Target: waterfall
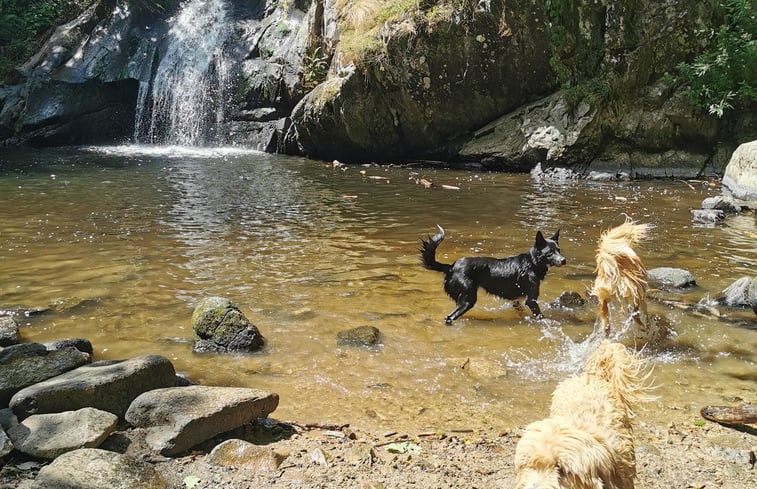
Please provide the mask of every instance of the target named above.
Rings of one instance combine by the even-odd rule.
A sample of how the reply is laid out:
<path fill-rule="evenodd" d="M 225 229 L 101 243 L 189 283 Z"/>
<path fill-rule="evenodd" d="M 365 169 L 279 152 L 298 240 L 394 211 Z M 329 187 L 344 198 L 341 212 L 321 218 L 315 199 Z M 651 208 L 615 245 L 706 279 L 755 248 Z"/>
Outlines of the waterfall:
<path fill-rule="evenodd" d="M 223 97 L 227 73 L 223 62 L 222 49 L 230 30 L 227 21 L 227 9 L 226 0 L 187 0 L 181 7 L 177 15 L 169 21 L 170 27 L 167 36 L 167 44 L 151 81 L 141 83 L 137 102 L 135 122 L 135 140 L 140 143 L 199 146 L 211 141 L 213 123 L 223 120 Z"/>

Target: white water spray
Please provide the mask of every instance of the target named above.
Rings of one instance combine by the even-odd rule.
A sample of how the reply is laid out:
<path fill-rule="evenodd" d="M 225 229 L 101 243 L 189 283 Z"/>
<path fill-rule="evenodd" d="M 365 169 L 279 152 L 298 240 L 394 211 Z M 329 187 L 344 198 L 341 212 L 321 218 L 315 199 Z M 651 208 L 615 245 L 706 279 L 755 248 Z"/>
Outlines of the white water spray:
<path fill-rule="evenodd" d="M 223 120 L 223 93 L 227 74 L 222 61 L 222 47 L 229 33 L 226 0 L 188 0 L 171 21 L 166 50 L 161 59 L 151 83 L 140 83 L 135 123 L 135 140 L 141 143 L 197 146 L 208 142 L 209 128 L 213 123 Z"/>

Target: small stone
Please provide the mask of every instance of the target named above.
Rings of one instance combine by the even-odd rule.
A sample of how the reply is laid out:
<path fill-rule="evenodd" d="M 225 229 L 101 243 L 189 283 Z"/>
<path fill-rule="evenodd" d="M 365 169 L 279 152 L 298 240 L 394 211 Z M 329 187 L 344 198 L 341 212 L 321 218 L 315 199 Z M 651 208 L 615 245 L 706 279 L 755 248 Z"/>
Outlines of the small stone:
<path fill-rule="evenodd" d="M 19 343 L 19 332 L 18 325 L 12 317 L 8 316 L 0 316 L 0 347 L 5 347 L 17 344 Z"/>
<path fill-rule="evenodd" d="M 361 326 L 355 328 L 339 332 L 337 336 L 337 344 L 341 346 L 371 346 L 376 344 L 379 340 L 380 332 L 377 328 L 370 326 Z"/>
<path fill-rule="evenodd" d="M 689 271 L 682 269 L 667 267 L 661 267 L 648 270 L 647 278 L 651 286 L 662 288 L 686 288 L 696 285 L 696 281 Z"/>
<path fill-rule="evenodd" d="M 224 442 L 215 447 L 208 456 L 208 464 L 224 467 L 234 467 L 238 469 L 243 469 L 251 470 L 257 473 L 266 473 L 275 472 L 286 458 L 288 454 L 279 452 L 266 447 L 261 447 L 245 441 L 237 439 L 232 439 Z"/>

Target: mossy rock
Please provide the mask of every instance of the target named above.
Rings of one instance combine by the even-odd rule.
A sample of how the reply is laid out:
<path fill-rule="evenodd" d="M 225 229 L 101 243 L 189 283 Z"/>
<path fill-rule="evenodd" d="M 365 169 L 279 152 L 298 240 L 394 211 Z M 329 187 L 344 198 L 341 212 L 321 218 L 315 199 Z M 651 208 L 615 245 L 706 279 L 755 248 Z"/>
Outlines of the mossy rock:
<path fill-rule="evenodd" d="M 379 342 L 380 331 L 376 328 L 371 326 L 361 326 L 339 332 L 337 336 L 337 344 L 341 346 L 372 346 Z"/>
<path fill-rule="evenodd" d="M 225 352 L 255 352 L 264 346 L 264 339 L 260 332 L 229 299 L 218 297 L 209 297 L 202 300 L 195 309 L 192 316 L 192 325 L 196 338 L 194 350 L 200 352 L 208 351 Z"/>

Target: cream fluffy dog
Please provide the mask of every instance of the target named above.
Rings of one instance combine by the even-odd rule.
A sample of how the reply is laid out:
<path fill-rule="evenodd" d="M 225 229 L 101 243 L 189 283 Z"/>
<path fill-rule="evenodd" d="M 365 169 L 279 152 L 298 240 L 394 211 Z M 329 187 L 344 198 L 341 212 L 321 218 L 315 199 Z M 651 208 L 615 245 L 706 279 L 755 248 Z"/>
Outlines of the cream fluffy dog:
<path fill-rule="evenodd" d="M 604 231 L 601 235 L 596 253 L 596 276 L 591 293 L 599 299 L 600 305 L 600 311 L 599 316 L 606 336 L 611 332 L 608 317 L 608 302 L 614 298 L 625 309 L 631 309 L 631 316 L 642 328 L 646 329 L 647 316 L 646 312 L 647 272 L 643 263 L 632 247 L 646 237 L 652 226 L 651 224 L 637 224 L 628 218 L 626 222 L 609 230 Z"/>
<path fill-rule="evenodd" d="M 550 417 L 530 424 L 518 444 L 515 452 L 516 489 L 633 489 L 636 471 L 631 421 L 633 404 L 645 398 L 645 386 L 649 373 L 642 375 L 643 365 L 636 355 L 629 354 L 623 345 L 604 341 L 589 359 L 584 373 L 565 380 L 559 384 L 553 394 Z"/>

